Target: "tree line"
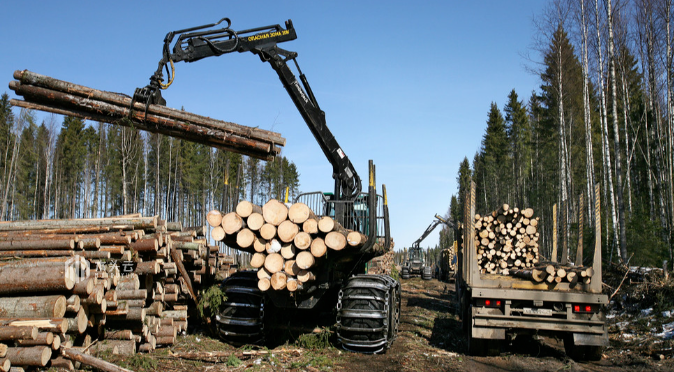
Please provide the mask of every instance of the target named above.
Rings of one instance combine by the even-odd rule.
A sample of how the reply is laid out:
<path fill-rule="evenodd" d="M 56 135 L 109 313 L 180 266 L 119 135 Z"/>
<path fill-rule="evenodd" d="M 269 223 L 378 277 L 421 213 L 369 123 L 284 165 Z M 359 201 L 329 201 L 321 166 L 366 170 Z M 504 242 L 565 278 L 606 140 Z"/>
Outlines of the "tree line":
<path fill-rule="evenodd" d="M 472 159 L 464 158 L 457 174 L 458 191 L 451 201 L 448 213 L 455 221 L 463 221 L 462 208 L 471 180 L 476 183 L 476 212 L 487 213 L 505 203 L 521 207 L 533 207 L 540 219 L 542 255 L 549 257 L 553 236 L 553 204 L 556 208 L 559 231 L 557 241 L 570 247 L 571 253 L 578 244 L 579 229 L 583 229 L 585 252 L 593 245 L 594 185 L 600 184 L 602 247 L 604 260 L 640 265 L 661 266 L 665 260 L 673 264 L 674 193 L 673 164 L 673 48 L 674 32 L 672 0 L 553 0 L 537 19 L 537 38 L 533 48 L 542 58 L 532 70 L 540 76 L 541 86 L 533 91 L 525 103 L 514 90 L 508 95 L 502 108 L 492 102 L 487 113 L 486 128 L 479 149 Z M 583 226 L 579 226 L 579 212 L 585 215 Z"/>
<path fill-rule="evenodd" d="M 267 162 L 183 140 L 130 128 L 97 122 L 88 123 L 78 118 L 51 114 L 38 125 L 36 113 L 30 110 L 13 111 L 8 96 L 5 92 L 0 99 L 0 220 L 17 220 L 63 218 L 90 218 L 137 213 L 145 215 L 158 215 L 170 221 L 179 221 L 188 226 L 203 225 L 207 211 L 214 209 L 232 210 L 239 200 L 245 199 L 261 205 L 271 198 L 284 199 L 287 187 L 290 199 L 299 193 L 299 173 L 294 163 L 282 156 Z"/>

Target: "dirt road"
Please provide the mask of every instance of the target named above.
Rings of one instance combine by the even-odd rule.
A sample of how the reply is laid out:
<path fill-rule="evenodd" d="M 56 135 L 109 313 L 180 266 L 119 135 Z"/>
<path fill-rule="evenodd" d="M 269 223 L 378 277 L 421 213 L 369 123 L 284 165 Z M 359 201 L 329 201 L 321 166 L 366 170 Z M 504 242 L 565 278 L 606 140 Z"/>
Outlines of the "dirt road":
<path fill-rule="evenodd" d="M 456 313 L 453 286 L 436 280 L 407 279 L 403 281 L 402 315 L 399 336 L 389 351 L 382 355 L 367 355 L 350 353 L 331 346 L 334 336 L 327 332 L 303 335 L 288 330 L 277 345 L 269 345 L 271 349 L 242 347 L 238 349 L 204 335 L 191 335 L 179 337 L 179 342 L 170 349 L 159 350 L 153 354 L 138 354 L 132 358 L 124 359 L 114 356 L 107 356 L 109 360 L 139 371 L 281 371 L 345 371 L 368 372 L 391 371 L 621 371 L 674 371 L 674 363 L 667 355 L 653 357 L 642 352 L 632 351 L 618 340 L 618 330 L 611 334 L 611 346 L 606 351 L 602 362 L 578 363 L 566 357 L 562 343 L 553 339 L 533 340 L 523 340 L 503 347 L 501 355 L 496 357 L 473 357 L 466 355 L 467 344 L 462 331 L 462 324 Z M 199 357 L 190 359 L 176 358 L 174 354 L 193 350 L 204 355 L 208 352 L 216 352 L 221 355 L 215 358 Z"/>

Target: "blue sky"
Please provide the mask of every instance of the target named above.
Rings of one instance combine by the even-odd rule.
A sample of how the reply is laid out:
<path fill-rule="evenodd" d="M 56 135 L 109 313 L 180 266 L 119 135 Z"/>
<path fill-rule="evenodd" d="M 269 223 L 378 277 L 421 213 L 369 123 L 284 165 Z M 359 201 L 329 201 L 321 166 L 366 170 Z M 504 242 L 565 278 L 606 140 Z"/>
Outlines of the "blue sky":
<path fill-rule="evenodd" d="M 170 31 L 216 22 L 219 18 L 230 17 L 234 31 L 282 23 L 291 18 L 299 38 L 280 47 L 299 53 L 298 62 L 309 81 L 334 135 L 362 178 L 367 180 L 367 161 L 373 159 L 377 167 L 377 182 L 387 186 L 393 236 L 398 250 L 411 245 L 424 231 L 437 213 L 444 215 L 457 188 L 456 177 L 459 164 L 465 156 L 471 160 L 479 148 L 491 101 L 502 107 L 513 88 L 525 102 L 541 82 L 524 67 L 532 63 L 520 57 L 529 50 L 535 30 L 532 18 L 541 14 L 546 2 L 538 0 L 504 1 L 178 1 L 135 2 L 113 1 L 17 1 L 5 3 L 0 18 L 1 49 L 0 82 L 5 88 L 0 90 L 15 97 L 8 87 L 13 71 L 24 69 L 97 89 L 132 94 L 135 88 L 146 85 L 159 62 L 164 35 Z M 175 83 L 163 93 L 169 106 L 236 123 L 280 132 L 288 141 L 282 153 L 298 166 L 302 191 L 332 191 L 332 169 L 270 66 L 251 54 L 235 53 L 190 64 L 177 63 Z M 437 245 L 439 228 L 420 245 L 424 247 Z"/>

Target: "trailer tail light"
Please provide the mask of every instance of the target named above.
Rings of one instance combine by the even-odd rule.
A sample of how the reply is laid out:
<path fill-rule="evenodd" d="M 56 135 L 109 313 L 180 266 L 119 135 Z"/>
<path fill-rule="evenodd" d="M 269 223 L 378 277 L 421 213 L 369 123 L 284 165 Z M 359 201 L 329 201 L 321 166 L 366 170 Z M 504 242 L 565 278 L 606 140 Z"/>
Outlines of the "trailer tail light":
<path fill-rule="evenodd" d="M 580 304 L 576 304 L 574 305 L 573 306 L 573 312 L 576 313 L 595 313 L 599 312 L 600 306 L 598 305 Z"/>
<path fill-rule="evenodd" d="M 497 308 L 502 306 L 502 300 L 496 299 L 480 299 L 476 300 L 476 305 L 479 306 Z"/>

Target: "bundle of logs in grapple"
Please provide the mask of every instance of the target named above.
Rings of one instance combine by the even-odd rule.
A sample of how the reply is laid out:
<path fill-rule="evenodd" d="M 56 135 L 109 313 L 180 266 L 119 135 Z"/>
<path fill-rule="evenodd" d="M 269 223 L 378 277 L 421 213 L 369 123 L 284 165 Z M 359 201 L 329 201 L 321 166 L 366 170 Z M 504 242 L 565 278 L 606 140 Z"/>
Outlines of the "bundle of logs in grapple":
<path fill-rule="evenodd" d="M 212 226 L 211 235 L 215 241 L 223 241 L 227 246 L 253 254 L 249 264 L 258 270 L 258 288 L 264 292 L 270 289 L 294 291 L 301 290 L 306 282 L 315 280 L 317 273 L 313 270 L 321 260 L 325 260 L 328 250 L 337 251 L 362 248 L 367 240 L 367 236 L 359 232 L 343 228 L 337 221 L 329 217 L 318 218 L 308 206 L 302 203 L 294 203 L 289 208 L 283 203 L 271 198 L 263 207 L 244 201 L 237 204 L 236 211 L 223 214 L 215 209 L 207 214 L 208 223 Z M 382 244 L 375 244 L 372 249 L 384 251 Z"/>
<path fill-rule="evenodd" d="M 505 203 L 502 207 L 485 216 L 475 214 L 475 245 L 477 249 L 477 260 L 482 272 L 492 274 L 510 275 L 538 282 L 556 283 L 567 282 L 574 284 L 579 283 L 589 284 L 594 271 L 591 267 L 583 267 L 567 265 L 562 265 L 552 262 L 541 262 L 538 243 L 539 235 L 537 228 L 540 217 L 534 217 L 534 211 L 530 208 L 522 209 L 512 208 Z"/>
<path fill-rule="evenodd" d="M 93 89 L 23 70 L 14 72 L 15 81 L 10 82 L 9 86 L 18 96 L 23 96 L 24 100 L 11 99 L 10 103 L 15 106 L 49 112 L 146 130 L 155 133 L 159 133 L 266 160 L 273 159 L 280 151 L 280 146 L 285 146 L 285 139 L 277 133 L 214 119 L 159 105 L 134 102 L 126 95 Z"/>
<path fill-rule="evenodd" d="M 128 354 L 138 351 L 150 351 L 160 346 L 173 344 L 178 333 L 187 329 L 188 307 L 201 283 L 208 283 L 218 267 L 217 248 L 206 246 L 205 227 L 184 228 L 178 223 L 168 223 L 155 217 L 128 216 L 110 218 L 0 222 L 0 342 L 8 347 L 6 354 L 0 354 L 15 366 L 54 366 L 72 368 L 72 363 L 59 355 L 59 348 L 85 348 L 89 351 L 109 350 L 113 353 Z"/>

